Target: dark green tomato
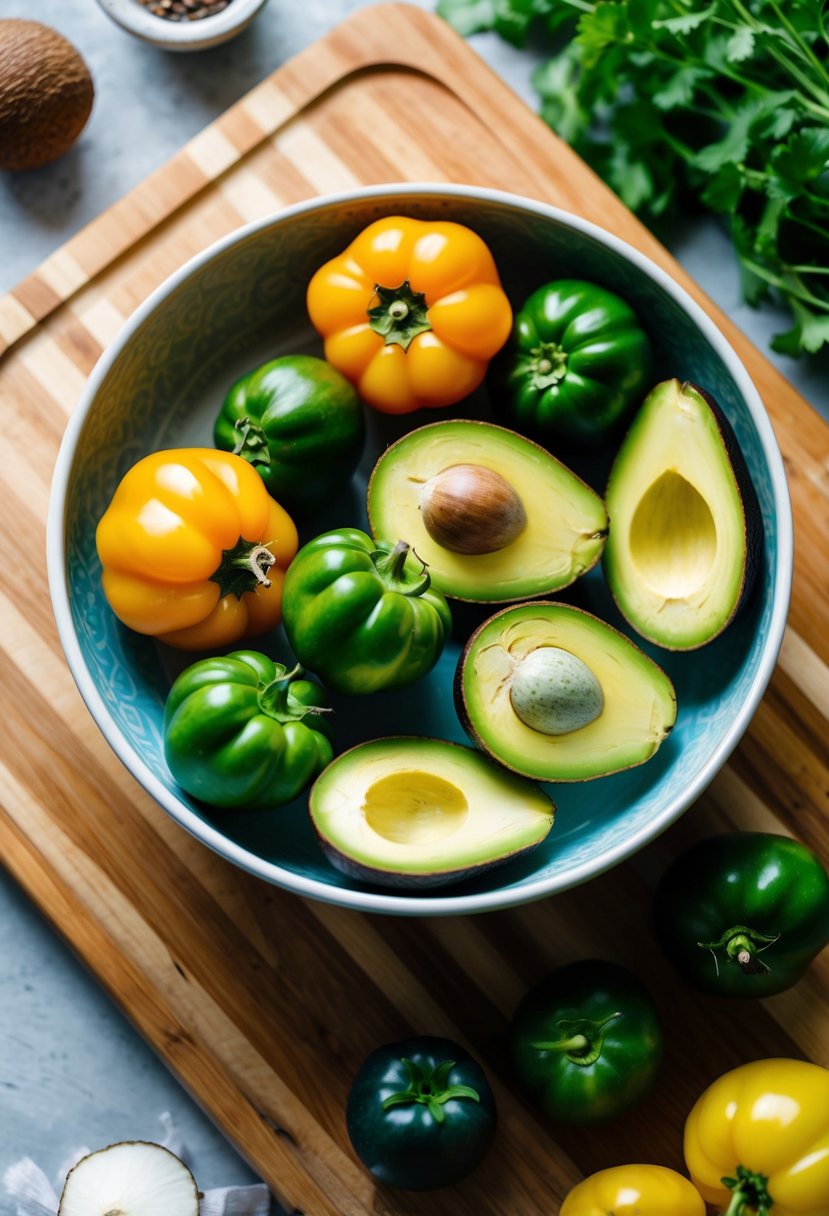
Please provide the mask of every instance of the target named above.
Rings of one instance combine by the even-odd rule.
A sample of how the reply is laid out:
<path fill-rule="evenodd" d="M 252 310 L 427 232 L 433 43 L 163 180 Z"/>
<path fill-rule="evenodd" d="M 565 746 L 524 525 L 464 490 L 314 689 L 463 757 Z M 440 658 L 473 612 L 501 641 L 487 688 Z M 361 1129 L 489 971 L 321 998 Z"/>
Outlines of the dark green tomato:
<path fill-rule="evenodd" d="M 404 542 L 375 541 L 358 529 L 346 528 L 322 534 L 304 546 L 288 568 L 283 591 L 283 623 L 290 643 L 299 660 L 336 692 L 359 695 L 405 685 L 423 675 L 435 664 L 451 631 L 451 615 L 443 595 L 430 589 L 428 572 Z"/>
<path fill-rule="evenodd" d="M 177 783 L 192 796 L 212 806 L 226 808 L 271 808 L 287 803 L 301 793 L 332 759 L 327 695 L 319 685 L 299 678 L 301 668 L 290 671 L 256 651 L 236 651 L 226 656 L 206 658 L 188 667 L 175 681 L 166 701 L 164 721 L 164 749 L 167 763 Z"/>
<path fill-rule="evenodd" d="M 793 839 L 772 834 L 744 832 L 717 836 L 701 841 L 677 859 L 664 875 L 657 889 L 654 908 L 657 933 L 669 958 L 688 982 L 703 992 L 724 996 L 765 997 L 784 991 L 798 981 L 813 958 L 829 943 L 829 875 L 812 851 Z"/>
<path fill-rule="evenodd" d="M 363 411 L 352 384 L 326 361 L 305 354 L 278 358 L 247 374 L 234 384 L 224 401 L 213 431 L 216 447 L 242 455 L 258 470 L 269 493 L 291 512 L 299 515 L 315 510 L 346 485 L 360 460 L 366 434 Z"/>
<path fill-rule="evenodd" d="M 536 290 L 516 314 L 511 339 L 491 367 L 490 382 L 494 412 L 508 425 L 543 442 L 562 441 L 582 446 L 595 445 L 613 435 L 627 415 L 640 402 L 650 384 L 652 360 L 649 340 L 629 305 L 617 295 L 592 283 L 576 280 L 556 280 Z"/>
<path fill-rule="evenodd" d="M 461 1047 L 451 1041 L 432 1037 L 420 1037 L 380 1047 L 367 1058 L 354 1079 L 347 1102 L 347 1128 L 354 1150 L 367 1169 L 381 1182 L 401 1189 L 428 1190 L 451 1185 L 466 1177 L 484 1158 L 493 1140 L 497 1121 L 495 1101 L 483 1070 Z"/>
<path fill-rule="evenodd" d="M 515 1013 L 510 1034 L 512 1058 L 518 1078 L 548 1117 L 566 1124 L 589 1124 L 611 1119 L 636 1104 L 653 1084 L 661 1061 L 662 1034 L 656 1010 L 646 989 L 631 973 L 613 963 L 587 959 L 558 969 L 528 993 Z"/>

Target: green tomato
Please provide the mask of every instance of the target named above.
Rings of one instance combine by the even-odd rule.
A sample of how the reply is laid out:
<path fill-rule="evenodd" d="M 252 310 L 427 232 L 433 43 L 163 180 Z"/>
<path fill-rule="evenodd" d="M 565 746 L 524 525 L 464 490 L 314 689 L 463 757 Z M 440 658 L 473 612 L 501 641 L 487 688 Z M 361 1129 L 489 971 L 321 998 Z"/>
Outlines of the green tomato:
<path fill-rule="evenodd" d="M 611 1119 L 636 1104 L 653 1084 L 660 1064 L 662 1049 L 662 1034 L 656 1010 L 647 991 L 631 973 L 612 963 L 587 959 L 558 969 L 527 994 L 515 1014 L 510 1033 L 511 1054 L 518 1078 L 548 1117 L 566 1124 L 591 1124 Z"/>
<path fill-rule="evenodd" d="M 652 362 L 650 342 L 630 306 L 616 294 L 594 284 L 578 280 L 561 280 L 545 284 L 531 295 L 516 314 L 511 339 L 491 367 L 490 384 L 494 411 L 504 423 L 543 442 L 562 441 L 583 446 L 600 443 L 612 436 L 649 387 Z"/>
<path fill-rule="evenodd" d="M 405 1190 L 430 1190 L 460 1182 L 484 1159 L 495 1134 L 497 1115 L 494 1098 L 482 1068 L 458 1045 L 442 1038 L 420 1037 L 380 1047 L 367 1058 L 354 1079 L 347 1102 L 347 1128 L 354 1150 L 367 1169 L 381 1182 Z"/>
<path fill-rule="evenodd" d="M 227 395 L 213 429 L 216 447 L 241 455 L 256 468 L 271 496 L 297 516 L 318 509 L 347 484 L 360 460 L 365 438 L 365 425 L 362 407 L 352 385 L 332 366 L 320 358 L 296 354 L 272 360 L 237 380 Z"/>
<path fill-rule="evenodd" d="M 299 660 L 336 692 L 357 695 L 402 686 L 422 676 L 434 665 L 451 630 L 451 615 L 443 595 L 430 589 L 428 572 L 404 542 L 375 541 L 358 529 L 345 528 L 320 535 L 302 548 L 287 571 L 283 595 L 283 623 L 290 643 Z"/>
<path fill-rule="evenodd" d="M 163 728 L 165 757 L 175 780 L 190 795 L 212 806 L 224 808 L 271 808 L 287 803 L 300 794 L 332 759 L 328 700 L 320 685 L 300 678 L 301 668 L 290 671 L 256 651 L 236 651 L 226 656 L 206 658 L 188 667 L 174 682 L 166 702 Z"/>
<path fill-rule="evenodd" d="M 721 835 L 701 841 L 677 859 L 659 882 L 654 907 L 657 933 L 669 958 L 688 982 L 702 991 L 723 996 L 766 997 L 784 991 L 798 981 L 814 956 L 829 943 L 829 875 L 812 851 L 793 839 L 772 834 L 747 832 Z"/>

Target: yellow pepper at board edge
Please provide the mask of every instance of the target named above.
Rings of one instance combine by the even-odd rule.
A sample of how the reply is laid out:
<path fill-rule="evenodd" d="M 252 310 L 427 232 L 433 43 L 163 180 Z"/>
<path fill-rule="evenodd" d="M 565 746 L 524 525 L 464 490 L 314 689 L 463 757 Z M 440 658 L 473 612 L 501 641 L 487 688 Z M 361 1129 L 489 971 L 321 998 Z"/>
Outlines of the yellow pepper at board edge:
<path fill-rule="evenodd" d="M 474 231 L 449 221 L 428 222 L 397 216 L 378 220 L 358 235 L 345 251 L 321 267 L 312 278 L 307 291 L 307 307 L 313 325 L 323 337 L 326 360 L 353 382 L 364 401 L 383 413 L 404 414 L 422 407 L 442 407 L 459 401 L 482 383 L 489 361 L 505 343 L 511 331 L 512 313 L 489 248 Z"/>
<path fill-rule="evenodd" d="M 674 1171 L 658 1165 L 624 1165 L 603 1170 L 583 1180 L 566 1197 L 560 1210 L 560 1216 L 705 1216 L 705 1203 L 690 1182 Z"/>
<path fill-rule="evenodd" d="M 730 1216 L 829 1216 L 829 1070 L 801 1060 L 773 1059 L 750 1063 L 721 1076 L 702 1094 L 687 1119 L 685 1133 L 685 1158 L 692 1180 L 705 1200 Z"/>
<path fill-rule="evenodd" d="M 111 608 L 124 625 L 186 651 L 214 648 L 269 631 L 280 623 L 284 572 L 297 551 L 297 530 L 284 509 L 269 496 L 257 471 L 243 458 L 210 448 L 160 450 L 138 461 L 124 476 L 97 527 L 96 544 L 103 568 L 102 585 Z"/>

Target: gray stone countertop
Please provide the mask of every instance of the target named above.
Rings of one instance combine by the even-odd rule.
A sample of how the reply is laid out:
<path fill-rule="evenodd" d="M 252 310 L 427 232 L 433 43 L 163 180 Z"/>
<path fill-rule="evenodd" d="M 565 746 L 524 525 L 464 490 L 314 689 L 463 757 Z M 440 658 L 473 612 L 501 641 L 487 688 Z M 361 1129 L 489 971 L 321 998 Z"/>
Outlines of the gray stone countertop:
<path fill-rule="evenodd" d="M 222 48 L 191 55 L 173 55 L 147 47 L 116 27 L 92 0 L 0 0 L 0 17 L 33 17 L 58 29 L 81 49 L 96 82 L 96 104 L 80 142 L 62 160 L 37 172 L 0 176 L 0 291 L 10 288 L 77 230 L 133 186 L 257 82 L 360 5 L 360 0 L 271 0 L 249 30 Z M 170 1110 L 189 1146 L 192 1166 L 201 1187 L 253 1180 L 249 1170 L 176 1083 L 10 879 L 0 869 L 0 1177 L 8 1164 L 28 1153 L 52 1175 L 75 1146 L 99 1147 L 116 1139 L 161 1137 L 160 1112 Z M 736 268 L 727 238 L 714 223 L 704 222 L 677 233 L 672 250 L 721 307 L 762 347 L 786 319 L 772 308 L 754 312 L 741 303 Z M 528 78 L 532 59 L 485 35 L 472 41 L 476 49 L 530 104 L 534 100 Z M 772 357 L 808 400 L 829 418 L 829 364 L 827 360 L 796 361 Z M 15 1208 L 0 1189 L 0 1215 L 15 1216 Z"/>

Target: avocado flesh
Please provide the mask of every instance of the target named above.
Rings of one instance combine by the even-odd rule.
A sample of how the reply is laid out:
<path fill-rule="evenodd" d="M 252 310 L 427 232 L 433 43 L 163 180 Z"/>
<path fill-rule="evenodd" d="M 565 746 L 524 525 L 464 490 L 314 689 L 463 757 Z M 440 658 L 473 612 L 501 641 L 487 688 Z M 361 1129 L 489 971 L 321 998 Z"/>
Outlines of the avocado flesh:
<path fill-rule="evenodd" d="M 608 519 L 601 498 L 574 474 L 542 448 L 511 431 L 485 423 L 459 420 L 427 425 L 405 436 L 386 451 L 377 463 L 369 486 L 368 511 L 373 536 L 406 539 L 428 566 L 433 585 L 449 597 L 478 602 L 503 602 L 546 594 L 569 585 L 598 562 L 604 546 Z M 500 474 L 519 494 L 528 522 L 512 544 L 491 553 L 465 554 L 453 552 L 439 545 L 426 530 L 419 507 L 422 488 L 441 471 L 455 465 L 478 465 Z"/>
<path fill-rule="evenodd" d="M 352 876 L 389 886 L 429 886 L 455 881 L 511 859 L 539 844 L 549 834 L 555 809 L 549 797 L 533 785 L 506 772 L 470 748 L 437 740 L 400 737 L 370 741 L 345 753 L 333 761 L 313 785 L 310 798 L 311 819 L 331 863 Z"/>
<path fill-rule="evenodd" d="M 506 609 L 492 617 L 472 636 L 461 660 L 456 688 L 459 714 L 469 734 L 481 748 L 511 770 L 538 780 L 570 782 L 592 779 L 641 764 L 653 756 L 677 719 L 674 689 L 665 673 L 621 633 L 592 615 L 562 604 L 540 602 Z M 525 724 L 517 714 L 511 698 L 511 684 L 523 660 L 540 648 L 553 647 L 576 656 L 589 669 L 601 688 L 603 702 L 600 714 L 585 725 L 564 734 L 546 734 Z"/>
<path fill-rule="evenodd" d="M 726 627 L 740 604 L 747 576 L 747 521 L 743 493 L 728 449 L 734 441 L 717 407 L 693 386 L 673 379 L 657 386 L 642 405 L 616 458 L 609 478 L 606 500 L 611 526 L 604 558 L 605 577 L 620 610 L 636 631 L 661 647 L 677 650 L 694 649 L 712 640 Z"/>

